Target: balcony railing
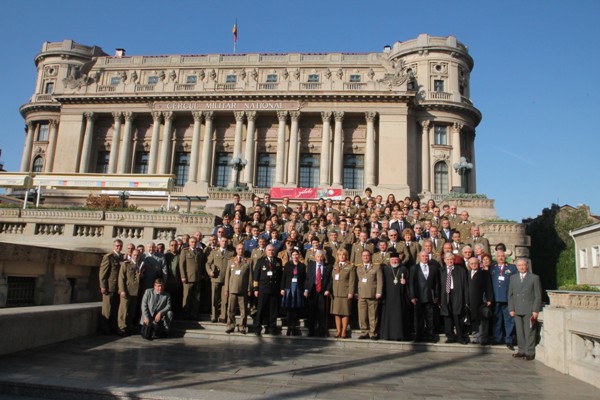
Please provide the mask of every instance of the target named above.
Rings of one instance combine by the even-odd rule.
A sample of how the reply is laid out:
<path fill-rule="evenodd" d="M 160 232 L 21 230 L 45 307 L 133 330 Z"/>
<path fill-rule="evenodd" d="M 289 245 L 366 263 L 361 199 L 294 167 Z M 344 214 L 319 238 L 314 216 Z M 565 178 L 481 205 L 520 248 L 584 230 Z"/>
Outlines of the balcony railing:
<path fill-rule="evenodd" d="M 236 86 L 236 84 L 234 83 L 217 83 L 215 89 L 218 90 L 224 90 L 222 91 L 231 90 L 235 90 Z"/>
<path fill-rule="evenodd" d="M 434 91 L 428 93 L 428 99 L 433 100 L 452 100 L 452 93 L 446 92 L 440 92 Z"/>
<path fill-rule="evenodd" d="M 193 91 L 195 87 L 195 84 L 176 84 L 175 89 L 177 91 Z"/>
<path fill-rule="evenodd" d="M 344 83 L 344 89 L 349 90 L 364 90 L 366 87 L 366 83 L 350 82 L 352 83 Z"/>
<path fill-rule="evenodd" d="M 321 83 L 316 83 L 310 82 L 312 83 L 301 83 L 300 85 L 301 89 L 308 90 L 320 90 L 322 85 Z"/>
<path fill-rule="evenodd" d="M 115 92 L 116 90 L 116 85 L 98 85 L 97 88 L 97 92 Z"/>
<path fill-rule="evenodd" d="M 261 90 L 274 90 L 278 89 L 278 83 L 259 83 L 258 85 L 258 89 Z"/>
<path fill-rule="evenodd" d="M 151 84 L 136 84 L 135 89 L 136 92 L 149 92 L 154 91 L 155 85 Z"/>

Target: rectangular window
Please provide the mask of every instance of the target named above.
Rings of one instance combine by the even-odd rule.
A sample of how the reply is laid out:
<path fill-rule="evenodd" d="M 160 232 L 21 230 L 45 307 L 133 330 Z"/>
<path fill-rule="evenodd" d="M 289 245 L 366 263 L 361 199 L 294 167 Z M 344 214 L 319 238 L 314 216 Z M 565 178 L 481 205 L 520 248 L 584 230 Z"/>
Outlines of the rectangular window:
<path fill-rule="evenodd" d="M 459 85 L 459 92 L 461 96 L 464 96 L 465 92 L 465 88 L 464 85 L 460 84 L 462 85 Z"/>
<path fill-rule="evenodd" d="M 311 83 L 318 83 L 319 81 L 319 75 L 317 74 L 309 74 L 308 77 L 308 82 Z"/>
<path fill-rule="evenodd" d="M 236 83 L 237 81 L 237 76 L 232 74 L 233 75 L 227 75 L 226 78 L 226 83 Z"/>
<path fill-rule="evenodd" d="M 319 170 L 320 163 L 319 156 L 315 154 L 300 154 L 299 177 L 298 186 L 302 188 L 314 188 L 319 187 L 319 180 L 320 168 Z"/>
<path fill-rule="evenodd" d="M 351 76 L 350 74 L 350 82 L 353 83 L 360 83 L 361 81 L 361 75 L 356 74 L 352 74 Z"/>
<path fill-rule="evenodd" d="M 186 84 L 196 84 L 197 82 L 197 76 L 193 75 L 188 75 L 186 79 Z"/>
<path fill-rule="evenodd" d="M 229 164 L 232 158 L 232 153 L 217 153 L 215 159 L 214 185 L 214 186 L 219 187 L 228 187 L 231 177 L 232 168 Z"/>
<path fill-rule="evenodd" d="M 189 173 L 190 158 L 189 160 L 190 153 L 186 152 L 178 152 L 175 156 L 175 171 L 176 179 L 175 186 L 184 186 L 188 179 Z"/>
<path fill-rule="evenodd" d="M 7 307 L 26 306 L 34 305 L 34 299 L 36 283 L 36 278 L 32 277 L 21 277 L 7 276 L 7 292 L 6 305 Z"/>
<path fill-rule="evenodd" d="M 434 80 L 434 91 L 439 92 L 444 92 L 444 80 Z"/>
<path fill-rule="evenodd" d="M 276 159 L 275 153 L 259 153 L 257 158 L 256 181 L 256 187 L 263 188 L 268 188 L 273 186 L 274 182 Z"/>
<path fill-rule="evenodd" d="M 148 79 L 147 84 L 150 85 L 154 85 L 158 83 L 158 76 L 149 76 Z"/>
<path fill-rule="evenodd" d="M 592 266 L 595 267 L 599 267 L 600 265 L 600 246 L 593 246 L 592 249 Z"/>
<path fill-rule="evenodd" d="M 111 77 L 110 84 L 111 85 L 116 86 L 114 85 L 118 85 L 121 81 L 120 77 L 116 76 L 115 77 Z"/>
<path fill-rule="evenodd" d="M 588 268 L 588 262 L 587 253 L 587 249 L 580 249 L 579 252 L 579 264 L 580 268 Z"/>
<path fill-rule="evenodd" d="M 447 145 L 447 126 L 439 125 L 435 125 L 434 130 L 434 143 L 437 145 Z"/>
<path fill-rule="evenodd" d="M 148 174 L 149 154 L 149 152 L 143 151 L 138 151 L 135 156 L 134 171 L 132 171 L 136 174 Z"/>
<path fill-rule="evenodd" d="M 101 173 L 105 174 L 108 173 L 109 160 L 110 156 L 110 152 L 108 151 L 99 151 L 97 157 L 96 168 L 95 172 L 97 173 Z"/>
<path fill-rule="evenodd" d="M 49 129 L 49 125 L 44 123 L 39 125 L 38 133 L 37 137 L 37 141 L 42 142 L 46 142 L 48 141 Z"/>
<path fill-rule="evenodd" d="M 344 157 L 343 184 L 343 189 L 363 189 L 364 171 L 364 155 L 345 154 Z"/>
<path fill-rule="evenodd" d="M 44 93 L 47 94 L 53 94 L 54 88 L 54 82 L 48 82 L 45 84 Z"/>
<path fill-rule="evenodd" d="M 278 79 L 277 81 L 278 77 L 277 74 L 268 74 L 267 77 L 266 82 L 269 83 L 277 83 Z"/>

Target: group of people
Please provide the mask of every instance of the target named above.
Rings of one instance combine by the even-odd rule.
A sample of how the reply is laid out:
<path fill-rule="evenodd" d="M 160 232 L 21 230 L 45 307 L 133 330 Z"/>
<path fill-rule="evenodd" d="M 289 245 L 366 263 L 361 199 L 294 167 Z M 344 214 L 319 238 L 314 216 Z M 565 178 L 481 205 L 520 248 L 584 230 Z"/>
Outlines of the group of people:
<path fill-rule="evenodd" d="M 336 338 L 348 337 L 350 320 L 356 314 L 360 331 L 359 339 L 411 340 L 437 342 L 439 332 L 444 331 L 447 342 L 469 343 L 469 332 L 476 335 L 475 342 L 482 344 L 503 344 L 512 349 L 515 326 L 519 349 L 515 356 L 533 360 L 535 352 L 535 322 L 541 307 L 541 291 L 539 278 L 528 270 L 527 259 L 518 259 L 515 265 L 507 263 L 504 244 L 497 244 L 493 258 L 488 240 L 480 235 L 479 227 L 470 221 L 468 211 L 457 212 L 456 204 L 437 206 L 433 200 L 424 203 L 408 198 L 397 201 L 391 193 L 385 201 L 367 188 L 364 197 L 346 198 L 338 203 L 324 198 L 313 204 L 303 202 L 292 208 L 288 197 L 279 204 L 272 203 L 269 194 L 253 197 L 252 206 L 247 209 L 235 193 L 232 202 L 225 206 L 219 221 L 205 244 L 201 232 L 170 241 L 168 250 L 151 242 L 139 251 L 130 243 L 126 255 L 120 256 L 117 250 L 104 258 L 103 265 L 121 264 L 118 276 L 118 289 L 121 300 L 118 319 L 119 333 L 128 334 L 135 310 L 130 301 L 123 301 L 121 280 L 127 283 L 127 272 L 135 264 L 141 272 L 139 292 L 156 290 L 148 286 L 151 279 L 162 278 L 170 295 L 169 310 L 161 316 L 169 324 L 168 312 L 181 318 L 198 320 L 205 301 L 210 303 L 211 321 L 226 323 L 226 333 L 248 333 L 248 316 L 253 315 L 253 332 L 278 334 L 277 317 L 286 315 L 288 335 L 299 335 L 298 321 L 301 316 L 306 318 L 309 336 L 328 336 L 330 314 L 335 321 Z M 111 288 L 101 287 L 105 305 L 110 303 Z"/>

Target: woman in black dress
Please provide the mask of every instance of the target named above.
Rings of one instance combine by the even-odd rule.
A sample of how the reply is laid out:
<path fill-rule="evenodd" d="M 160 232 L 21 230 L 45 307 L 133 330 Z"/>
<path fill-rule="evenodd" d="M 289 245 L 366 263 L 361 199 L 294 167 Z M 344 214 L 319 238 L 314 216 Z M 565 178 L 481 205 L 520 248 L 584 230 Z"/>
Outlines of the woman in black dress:
<path fill-rule="evenodd" d="M 298 249 L 294 249 L 291 253 L 291 260 L 286 263 L 284 267 L 281 283 L 282 307 L 286 309 L 287 321 L 288 328 L 286 333 L 287 337 L 292 335 L 296 336 L 300 336 L 300 330 L 296 328 L 298 320 L 298 311 L 305 307 L 304 288 L 306 277 L 306 265 L 300 262 L 300 253 Z"/>

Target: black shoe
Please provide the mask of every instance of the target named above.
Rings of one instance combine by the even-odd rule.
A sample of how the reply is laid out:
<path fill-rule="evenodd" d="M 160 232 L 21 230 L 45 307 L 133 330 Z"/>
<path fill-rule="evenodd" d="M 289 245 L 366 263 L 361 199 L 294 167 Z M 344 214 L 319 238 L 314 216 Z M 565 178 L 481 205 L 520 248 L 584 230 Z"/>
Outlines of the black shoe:
<path fill-rule="evenodd" d="M 225 331 L 227 334 L 230 334 L 234 332 L 234 329 L 232 328 L 230 328 Z"/>
<path fill-rule="evenodd" d="M 217 323 L 218 320 L 216 319 L 211 319 L 211 323 Z"/>
<path fill-rule="evenodd" d="M 526 357 L 525 354 L 517 352 L 518 353 L 513 353 L 512 356 L 514 358 L 522 358 Z"/>
<path fill-rule="evenodd" d="M 358 339 L 362 340 L 367 339 L 369 339 L 369 335 L 367 334 L 363 334 L 359 336 Z"/>
<path fill-rule="evenodd" d="M 449 338 L 445 340 L 445 343 L 448 344 L 455 343 L 456 341 L 455 339 Z"/>
<path fill-rule="evenodd" d="M 376 335 L 372 336 L 369 338 L 374 341 L 380 340 L 378 339 L 380 338 Z"/>
<path fill-rule="evenodd" d="M 524 360 L 529 361 L 531 361 L 535 359 L 535 356 L 533 355 L 525 355 L 524 358 Z"/>
<path fill-rule="evenodd" d="M 460 343 L 464 345 L 465 345 L 469 344 L 469 340 L 467 339 L 462 339 L 458 342 Z"/>
<path fill-rule="evenodd" d="M 507 344 L 506 346 L 509 350 L 514 351 L 514 346 L 511 344 Z"/>
<path fill-rule="evenodd" d="M 286 334 L 286 336 L 291 336 L 292 334 L 292 330 L 289 328 L 288 327 Z"/>

